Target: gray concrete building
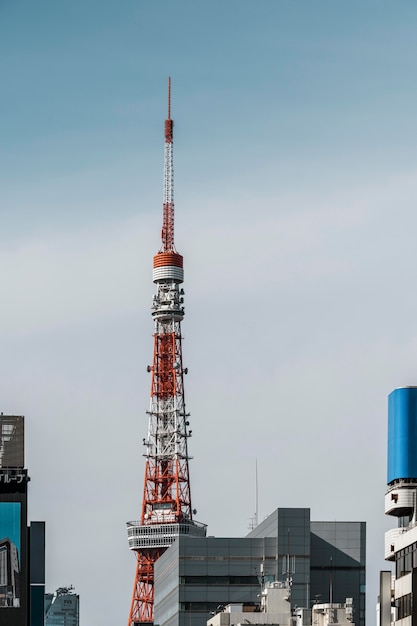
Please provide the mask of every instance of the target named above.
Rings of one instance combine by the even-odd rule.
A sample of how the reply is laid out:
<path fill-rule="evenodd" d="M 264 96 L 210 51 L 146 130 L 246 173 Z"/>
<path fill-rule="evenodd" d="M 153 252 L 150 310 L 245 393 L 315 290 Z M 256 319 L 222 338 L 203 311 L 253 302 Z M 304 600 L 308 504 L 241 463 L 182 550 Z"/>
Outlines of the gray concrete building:
<path fill-rule="evenodd" d="M 344 603 L 347 597 L 353 598 L 354 621 L 357 626 L 365 626 L 366 526 L 365 522 L 311 522 L 309 508 L 278 508 L 244 538 L 201 538 L 179 537 L 155 564 L 155 610 L 154 623 L 163 626 L 205 626 L 209 617 L 223 606 L 232 603 L 258 604 L 262 581 L 285 581 L 290 578 L 291 590 L 291 606 L 311 608 L 314 600 Z"/>

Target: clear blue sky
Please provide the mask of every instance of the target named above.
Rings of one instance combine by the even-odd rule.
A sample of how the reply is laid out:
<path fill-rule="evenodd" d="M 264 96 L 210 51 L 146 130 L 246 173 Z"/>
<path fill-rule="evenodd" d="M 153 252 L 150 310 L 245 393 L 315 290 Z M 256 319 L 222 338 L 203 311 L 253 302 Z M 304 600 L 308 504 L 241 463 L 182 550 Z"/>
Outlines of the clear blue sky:
<path fill-rule="evenodd" d="M 273 189 L 276 182 L 300 186 L 300 177 L 314 187 L 324 168 L 328 173 L 328 185 L 334 187 L 340 179 L 365 179 L 407 167 L 415 140 L 415 51 L 414 32 L 416 7 L 412 3 L 346 2 L 295 3 L 270 1 L 254 2 L 152 2 L 140 0 L 124 2 L 2 2 L 0 6 L 1 73 L 2 77 L 1 124 L 2 189 L 6 199 L 17 196 L 22 221 L 58 222 L 76 219 L 74 207 L 56 207 L 58 197 L 69 187 L 86 219 L 98 219 L 96 203 L 101 205 L 101 216 L 112 218 L 114 211 L 107 201 L 110 195 L 133 191 L 147 158 L 158 155 L 154 139 L 164 107 L 166 75 L 172 74 L 179 138 L 186 152 L 185 170 L 197 194 L 220 184 L 241 186 L 242 180 L 253 177 L 261 188 Z M 38 211 L 28 206 L 26 189 L 30 186 Z M 125 201 L 119 210 L 132 215 L 137 207 Z"/>
<path fill-rule="evenodd" d="M 81 595 L 81 626 L 123 623 L 127 618 L 134 573 L 134 558 L 128 551 L 124 522 L 139 516 L 143 476 L 142 439 L 146 434 L 150 381 L 145 368 L 152 358 L 151 261 L 159 246 L 167 76 L 172 76 L 175 158 L 176 244 L 185 259 L 186 318 L 183 325 L 188 407 L 192 414 L 191 467 L 193 502 L 212 535 L 243 535 L 254 512 L 254 459 L 258 460 L 261 518 L 278 506 L 311 506 L 313 519 L 364 520 L 368 523 L 368 618 L 373 621 L 378 571 L 383 567 L 383 534 L 389 523 L 382 514 L 386 475 L 386 395 L 399 384 L 415 384 L 417 354 L 415 272 L 416 263 L 417 129 L 417 7 L 415 2 L 240 0 L 201 2 L 152 0 L 95 1 L 0 0 L 0 291 L 2 298 L 0 393 L 3 413 L 26 414 L 31 519 L 46 519 L 48 539 L 48 590 L 72 583 Z M 103 589 L 112 589 L 111 603 L 103 602 Z M 218 494 L 212 484 L 231 484 Z"/>

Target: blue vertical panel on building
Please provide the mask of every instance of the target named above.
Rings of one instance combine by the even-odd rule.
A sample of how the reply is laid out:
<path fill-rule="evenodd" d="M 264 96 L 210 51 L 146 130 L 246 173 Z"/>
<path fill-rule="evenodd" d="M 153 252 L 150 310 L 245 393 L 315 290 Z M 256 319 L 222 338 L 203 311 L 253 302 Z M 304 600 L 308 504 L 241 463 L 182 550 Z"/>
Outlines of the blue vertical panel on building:
<path fill-rule="evenodd" d="M 389 484 L 398 479 L 417 479 L 417 387 L 406 387 L 396 389 L 388 396 L 388 468 L 387 483 Z"/>

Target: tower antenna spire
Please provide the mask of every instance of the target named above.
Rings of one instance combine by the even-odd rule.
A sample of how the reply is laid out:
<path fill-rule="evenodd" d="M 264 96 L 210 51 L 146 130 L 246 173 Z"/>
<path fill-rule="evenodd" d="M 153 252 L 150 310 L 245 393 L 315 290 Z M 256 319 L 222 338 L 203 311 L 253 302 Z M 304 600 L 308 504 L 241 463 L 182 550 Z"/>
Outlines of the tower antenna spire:
<path fill-rule="evenodd" d="M 184 279 L 183 258 L 174 248 L 173 159 L 173 122 L 170 117 L 171 97 L 171 82 L 168 78 L 168 117 L 165 121 L 164 188 L 162 247 L 153 259 L 153 281 L 156 286 L 156 294 L 153 298 L 152 315 L 154 322 L 154 345 L 153 364 L 147 366 L 147 371 L 152 375 L 147 439 L 142 439 L 145 447 L 145 473 L 141 517 L 140 521 L 127 522 L 129 547 L 137 555 L 137 565 L 128 626 L 141 626 L 152 624 L 154 617 L 154 563 L 177 538 L 183 536 L 205 537 L 207 526 L 193 520 L 189 472 L 188 438 L 193 434 L 189 428 L 189 415 L 186 411 L 184 391 L 184 376 L 189 371 L 183 367 L 181 323 L 184 317 L 184 291 L 180 286 Z"/>
<path fill-rule="evenodd" d="M 172 78 L 168 77 L 168 120 L 170 119 L 170 115 L 171 99 L 171 79 Z"/>

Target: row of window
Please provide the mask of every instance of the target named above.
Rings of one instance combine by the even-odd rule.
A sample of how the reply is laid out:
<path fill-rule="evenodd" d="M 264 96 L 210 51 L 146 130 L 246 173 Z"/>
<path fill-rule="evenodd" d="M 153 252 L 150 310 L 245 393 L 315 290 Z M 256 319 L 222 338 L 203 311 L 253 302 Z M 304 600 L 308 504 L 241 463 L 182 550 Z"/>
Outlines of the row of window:
<path fill-rule="evenodd" d="M 223 605 L 217 603 L 203 602 L 184 602 L 179 604 L 180 611 L 192 613 L 197 612 L 203 613 L 207 615 L 213 615 L 221 610 L 228 602 Z M 245 603 L 246 606 L 251 605 L 255 608 L 255 603 Z"/>
<path fill-rule="evenodd" d="M 344 565 L 340 566 L 329 564 L 328 565 L 312 566 L 310 568 L 311 571 L 348 571 L 365 571 L 365 565 L 356 565 L 352 566 Z"/>
<path fill-rule="evenodd" d="M 412 613 L 412 594 L 410 593 L 395 600 L 395 605 L 397 609 L 397 620 L 400 620 L 411 615 Z"/>
<path fill-rule="evenodd" d="M 258 576 L 254 575 L 244 576 L 228 576 L 215 575 L 211 576 L 184 576 L 180 578 L 180 585 L 202 585 L 206 586 L 215 585 L 258 585 L 259 581 Z"/>
<path fill-rule="evenodd" d="M 217 554 L 213 555 L 208 554 L 206 555 L 188 555 L 186 552 L 182 555 L 180 555 L 180 560 L 187 561 L 185 560 L 196 561 L 208 561 L 212 560 L 217 561 L 250 561 L 257 557 L 261 561 L 266 561 L 268 560 L 273 561 L 277 560 L 275 555 L 271 556 L 255 555 L 233 555 L 229 552 L 222 555 Z"/>
<path fill-rule="evenodd" d="M 417 568 L 417 542 L 414 543 L 401 550 L 396 553 L 396 578 L 399 578 L 411 572 L 413 568 Z"/>

